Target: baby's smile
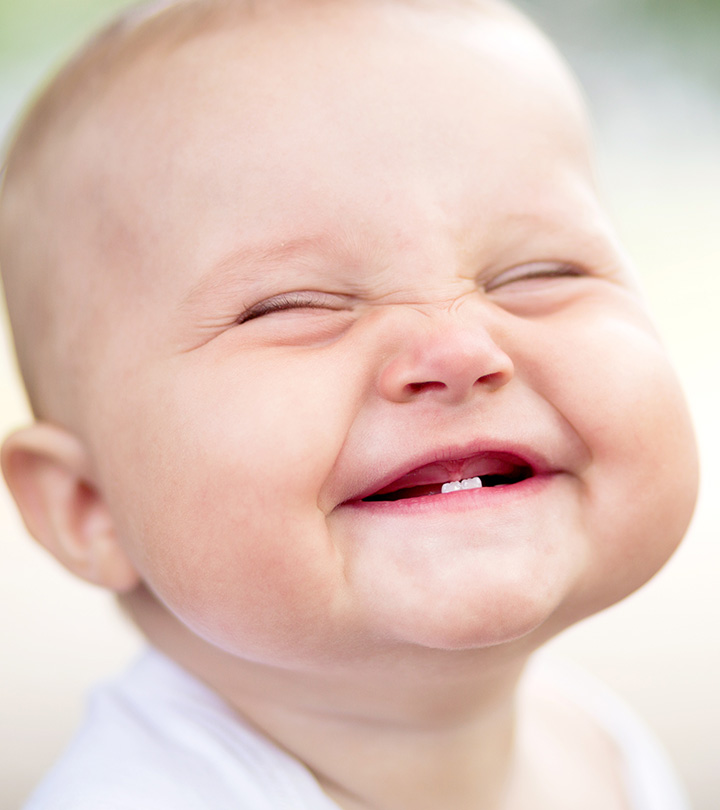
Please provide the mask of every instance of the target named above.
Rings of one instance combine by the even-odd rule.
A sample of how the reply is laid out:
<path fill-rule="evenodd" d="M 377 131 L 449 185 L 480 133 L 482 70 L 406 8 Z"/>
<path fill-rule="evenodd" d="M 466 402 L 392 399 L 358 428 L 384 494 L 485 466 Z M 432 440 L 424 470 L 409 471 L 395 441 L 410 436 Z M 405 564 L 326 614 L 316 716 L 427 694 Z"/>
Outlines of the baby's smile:
<path fill-rule="evenodd" d="M 401 475 L 388 484 L 381 484 L 373 494 L 359 498 L 365 502 L 394 501 L 485 488 L 511 486 L 533 477 L 535 473 L 533 466 L 525 459 L 512 453 L 487 451 L 465 458 L 429 462 Z"/>

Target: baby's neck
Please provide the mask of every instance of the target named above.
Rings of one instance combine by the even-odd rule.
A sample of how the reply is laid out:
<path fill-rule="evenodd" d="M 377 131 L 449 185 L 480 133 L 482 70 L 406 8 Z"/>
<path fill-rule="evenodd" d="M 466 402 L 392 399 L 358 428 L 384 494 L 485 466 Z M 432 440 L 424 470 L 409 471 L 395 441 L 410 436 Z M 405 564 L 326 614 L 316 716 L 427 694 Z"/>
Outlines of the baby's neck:
<path fill-rule="evenodd" d="M 363 685 L 350 679 L 341 685 L 320 681 L 316 690 L 302 682 L 298 691 L 270 688 L 266 677 L 236 691 L 224 684 L 218 689 L 245 717 L 304 764 L 313 773 L 327 794 L 344 810 L 447 810 L 501 810 L 514 771 L 515 735 L 514 672 L 501 687 L 461 698 L 459 693 L 471 691 L 462 684 L 420 686 L 398 672 L 389 686 L 381 677 L 373 684 L 371 674 L 365 671 Z"/>
<path fill-rule="evenodd" d="M 161 609 L 145 603 L 139 623 L 153 644 L 213 688 L 251 724 L 310 769 L 325 792 L 344 810 L 577 810 L 564 796 L 565 767 L 554 773 L 543 753 L 545 728 L 524 718 L 520 729 L 516 720 L 517 686 L 527 656 L 491 653 L 448 653 L 445 662 L 439 654 L 425 651 L 325 672 L 291 672 L 237 660 L 198 638 Z M 597 806 L 606 810 L 623 810 L 622 802 L 608 795 Z M 602 783 L 608 773 L 601 773 L 597 782 Z M 575 744 L 570 733 L 570 749 Z"/>
<path fill-rule="evenodd" d="M 344 810 L 438 810 L 448 808 L 455 810 L 495 809 L 503 807 L 512 769 L 514 749 L 514 724 L 512 707 L 499 707 L 489 716 L 481 716 L 460 725 L 452 723 L 442 728 L 407 728 L 369 724 L 365 726 L 355 724 L 337 734 L 337 725 L 327 725 L 318 737 L 324 746 L 310 749 L 307 762 L 325 791 Z"/>

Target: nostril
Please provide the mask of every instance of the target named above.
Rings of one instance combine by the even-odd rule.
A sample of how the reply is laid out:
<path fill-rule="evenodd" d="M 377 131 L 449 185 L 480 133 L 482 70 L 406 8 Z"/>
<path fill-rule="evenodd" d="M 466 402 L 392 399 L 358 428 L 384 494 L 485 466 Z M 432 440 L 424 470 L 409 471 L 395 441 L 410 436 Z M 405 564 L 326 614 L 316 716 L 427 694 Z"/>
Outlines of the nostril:
<path fill-rule="evenodd" d="M 428 382 L 410 383 L 406 386 L 410 393 L 419 393 L 422 391 L 441 390 L 447 387 L 444 383 L 436 381 L 426 381 Z"/>
<path fill-rule="evenodd" d="M 499 371 L 487 374 L 480 377 L 475 381 L 475 385 L 479 385 L 493 389 L 493 390 L 504 385 L 508 376 L 505 371 Z"/>

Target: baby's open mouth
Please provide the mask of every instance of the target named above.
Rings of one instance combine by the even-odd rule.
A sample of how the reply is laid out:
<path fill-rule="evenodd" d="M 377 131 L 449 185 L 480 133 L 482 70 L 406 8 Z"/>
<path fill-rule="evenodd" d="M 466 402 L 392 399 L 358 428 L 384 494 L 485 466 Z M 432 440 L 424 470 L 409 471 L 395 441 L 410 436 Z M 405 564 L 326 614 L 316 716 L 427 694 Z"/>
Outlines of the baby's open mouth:
<path fill-rule="evenodd" d="M 528 462 L 512 454 L 504 453 L 486 453 L 466 459 L 431 463 L 415 469 L 362 499 L 366 502 L 381 501 L 391 501 L 451 493 L 471 489 L 508 486 L 524 481 L 534 475 L 534 470 Z"/>

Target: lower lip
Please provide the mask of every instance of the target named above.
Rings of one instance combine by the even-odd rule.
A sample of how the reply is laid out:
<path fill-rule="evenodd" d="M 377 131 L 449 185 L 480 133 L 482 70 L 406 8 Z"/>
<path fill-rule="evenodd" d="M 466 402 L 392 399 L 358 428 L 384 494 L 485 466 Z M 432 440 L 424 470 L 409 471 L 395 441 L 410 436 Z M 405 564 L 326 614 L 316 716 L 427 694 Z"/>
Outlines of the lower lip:
<path fill-rule="evenodd" d="M 345 506 L 365 512 L 400 515 L 405 514 L 420 514 L 446 512 L 459 512 L 496 507 L 539 494 L 559 473 L 548 473 L 533 476 L 515 484 L 486 487 L 408 498 L 392 501 L 366 501 L 358 500 L 346 502 Z"/>

